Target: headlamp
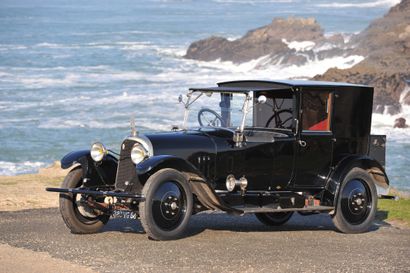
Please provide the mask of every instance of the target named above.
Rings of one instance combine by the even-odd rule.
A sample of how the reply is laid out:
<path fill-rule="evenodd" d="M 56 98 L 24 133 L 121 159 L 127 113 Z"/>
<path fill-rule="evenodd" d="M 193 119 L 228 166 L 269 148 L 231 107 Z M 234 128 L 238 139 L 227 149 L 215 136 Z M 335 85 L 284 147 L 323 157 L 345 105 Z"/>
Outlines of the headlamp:
<path fill-rule="evenodd" d="M 138 164 L 144 160 L 148 155 L 148 154 L 147 150 L 141 145 L 142 144 L 136 143 L 131 150 L 131 159 L 134 164 Z"/>
<path fill-rule="evenodd" d="M 105 147 L 102 143 L 97 142 L 93 144 L 92 144 L 90 152 L 91 157 L 95 162 L 99 162 L 102 161 L 102 160 L 107 153 L 107 149 Z"/>

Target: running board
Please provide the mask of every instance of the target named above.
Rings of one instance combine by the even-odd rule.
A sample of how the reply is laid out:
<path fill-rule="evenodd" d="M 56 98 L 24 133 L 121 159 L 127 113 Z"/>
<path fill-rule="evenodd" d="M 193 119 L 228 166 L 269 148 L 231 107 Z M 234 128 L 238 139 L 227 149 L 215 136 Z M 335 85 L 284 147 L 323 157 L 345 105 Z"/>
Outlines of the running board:
<path fill-rule="evenodd" d="M 107 196 L 123 198 L 130 198 L 135 199 L 138 201 L 144 201 L 145 199 L 144 195 L 138 194 L 133 194 L 124 192 L 106 191 L 99 191 L 89 190 L 78 188 L 52 188 L 48 187 L 47 186 L 46 191 L 53 192 L 65 193 L 82 194 L 86 194 L 94 196 Z"/>
<path fill-rule="evenodd" d="M 311 207 L 295 208 L 280 208 L 260 207 L 254 207 L 242 208 L 236 207 L 241 210 L 245 213 L 270 213 L 281 212 L 302 211 L 307 212 L 318 211 L 322 211 L 324 212 L 329 211 L 329 212 L 335 209 L 335 207 L 329 206 L 309 206 Z"/>
<path fill-rule="evenodd" d="M 400 199 L 399 196 L 389 195 L 379 195 L 378 197 L 379 199 L 383 199 L 396 200 L 396 201 Z"/>

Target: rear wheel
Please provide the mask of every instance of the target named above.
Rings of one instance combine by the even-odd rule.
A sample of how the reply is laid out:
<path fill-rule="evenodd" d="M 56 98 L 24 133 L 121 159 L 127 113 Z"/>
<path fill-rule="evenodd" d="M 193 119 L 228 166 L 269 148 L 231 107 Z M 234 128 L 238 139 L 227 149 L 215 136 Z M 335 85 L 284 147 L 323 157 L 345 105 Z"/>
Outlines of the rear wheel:
<path fill-rule="evenodd" d="M 72 233 L 81 234 L 85 234 L 98 232 L 108 221 L 110 216 L 99 212 L 87 206 L 86 202 L 81 194 L 64 193 L 60 193 L 59 202 L 60 212 L 65 223 Z M 75 188 L 81 186 L 82 182 L 82 168 L 77 168 L 70 171 L 65 178 L 62 184 L 62 188 Z"/>
<path fill-rule="evenodd" d="M 150 238 L 156 240 L 172 240 L 182 237 L 193 210 L 193 197 L 192 192 L 187 180 L 183 174 L 173 169 L 164 169 L 157 172 L 148 179 L 143 189 L 143 194 L 146 200 L 139 203 L 139 211 L 142 226 Z"/>
<path fill-rule="evenodd" d="M 293 214 L 293 212 L 278 212 L 274 213 L 255 213 L 256 218 L 261 222 L 267 225 L 272 226 L 277 226 L 281 225 L 285 223 L 290 219 Z"/>
<path fill-rule="evenodd" d="M 377 192 L 373 180 L 365 170 L 358 168 L 353 168 L 345 177 L 342 183 L 337 202 L 336 213 L 333 218 L 333 222 L 338 230 L 344 233 L 359 233 L 367 231 L 370 227 L 375 217 L 377 206 Z"/>

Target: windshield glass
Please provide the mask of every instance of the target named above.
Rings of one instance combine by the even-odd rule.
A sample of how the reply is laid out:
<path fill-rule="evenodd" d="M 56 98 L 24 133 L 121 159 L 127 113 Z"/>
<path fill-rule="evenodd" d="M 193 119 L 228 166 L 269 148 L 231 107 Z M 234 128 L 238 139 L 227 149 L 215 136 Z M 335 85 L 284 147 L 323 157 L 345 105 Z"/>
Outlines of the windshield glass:
<path fill-rule="evenodd" d="M 186 118 L 185 127 L 220 127 L 232 129 L 235 129 L 241 126 L 243 115 L 243 109 L 246 98 L 246 95 L 241 93 L 230 93 L 208 92 L 201 92 L 196 92 L 189 93 L 188 96 L 183 98 L 184 103 L 189 102 L 188 111 L 185 112 Z M 252 109 L 251 111 L 252 100 L 249 100 L 248 110 L 250 108 L 245 120 L 245 126 L 252 126 Z"/>

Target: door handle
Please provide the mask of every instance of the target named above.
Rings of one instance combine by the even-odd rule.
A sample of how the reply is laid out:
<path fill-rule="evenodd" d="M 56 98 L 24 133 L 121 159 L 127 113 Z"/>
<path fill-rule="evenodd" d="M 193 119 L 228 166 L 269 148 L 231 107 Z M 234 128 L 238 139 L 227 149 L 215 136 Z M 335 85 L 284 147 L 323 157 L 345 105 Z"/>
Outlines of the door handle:
<path fill-rule="evenodd" d="M 302 140 L 299 140 L 298 142 L 301 147 L 306 147 L 307 145 L 306 141 Z"/>

